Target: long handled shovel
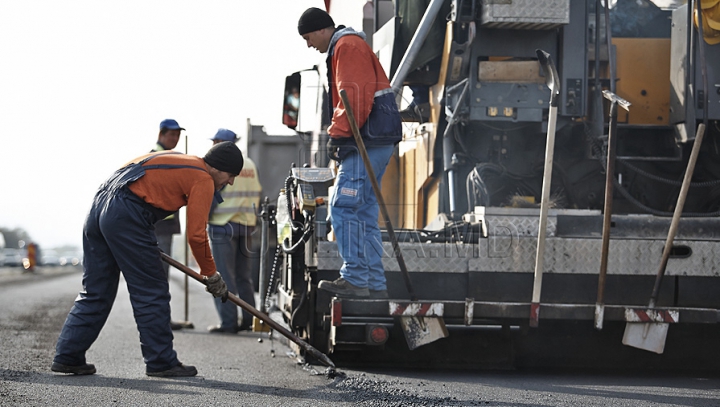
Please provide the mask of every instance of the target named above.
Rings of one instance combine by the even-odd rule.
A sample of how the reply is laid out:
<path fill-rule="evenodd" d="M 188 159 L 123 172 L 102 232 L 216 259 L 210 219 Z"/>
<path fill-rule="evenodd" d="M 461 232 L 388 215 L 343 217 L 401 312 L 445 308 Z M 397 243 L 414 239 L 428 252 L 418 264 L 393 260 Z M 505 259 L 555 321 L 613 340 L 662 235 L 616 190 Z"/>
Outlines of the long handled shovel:
<path fill-rule="evenodd" d="M 333 369 L 335 368 L 334 363 L 325 355 L 283 327 L 273 320 L 267 315 L 262 313 L 232 293 L 228 293 L 228 300 L 234 303 L 265 323 L 298 345 L 323 364 Z M 167 255 L 165 253 L 161 253 L 162 260 L 166 262 L 199 282 L 204 284 L 202 276 L 198 273 Z"/>
<path fill-rule="evenodd" d="M 622 343 L 626 345 L 661 354 L 664 349 L 669 323 L 663 322 L 664 318 L 661 313 L 650 312 L 655 307 L 660 288 L 679 223 L 687 194 L 705 131 L 705 124 L 700 124 L 697 129 L 696 136 L 678 198 L 667 237 L 658 271 L 646 314 L 651 322 L 627 322 Z M 676 323 L 678 318 L 674 318 Z"/>
<path fill-rule="evenodd" d="M 544 259 L 547 223 L 553 162 L 556 123 L 558 103 L 560 91 L 559 77 L 549 54 L 543 50 L 537 49 L 536 54 L 545 74 L 546 84 L 551 92 L 548 119 L 547 137 L 541 200 L 537 247 L 534 274 L 534 279 L 529 326 L 538 328 L 539 320 L 540 304 Z"/>
<path fill-rule="evenodd" d="M 617 117 L 618 105 L 628 111 L 631 103 L 609 91 L 603 90 L 603 95 L 611 102 L 609 118 L 609 125 L 607 147 L 606 175 L 603 224 L 602 235 L 601 262 L 598 283 L 598 292 L 595 311 L 595 329 L 602 330 L 604 319 L 604 294 L 606 282 L 612 215 L 613 193 L 613 183 L 615 171 L 616 152 L 617 142 Z M 595 104 L 601 104 L 597 100 Z"/>
<path fill-rule="evenodd" d="M 403 306 L 408 305 L 405 309 L 423 309 L 423 304 L 416 303 L 418 300 L 411 283 L 410 277 L 396 236 L 378 183 L 358 127 L 344 88 L 339 93 L 343 103 L 353 135 L 364 163 L 383 217 L 393 248 L 396 258 L 408 291 L 414 304 L 403 304 Z M 441 315 L 433 317 L 411 316 L 400 316 L 401 325 L 410 350 L 445 337 L 449 335 Z"/>
<path fill-rule="evenodd" d="M 194 325 L 189 319 L 189 281 L 187 275 L 184 278 L 184 286 L 183 290 L 184 294 L 184 321 L 172 321 L 177 324 L 183 329 L 194 329 Z M 185 242 L 184 253 L 184 260 L 185 264 L 188 264 L 187 230 L 185 229 L 182 242 Z M 188 137 L 185 133 L 185 154 L 188 154 Z M 175 215 L 179 217 L 179 212 Z M 187 224 L 187 218 L 186 220 L 186 226 Z"/>

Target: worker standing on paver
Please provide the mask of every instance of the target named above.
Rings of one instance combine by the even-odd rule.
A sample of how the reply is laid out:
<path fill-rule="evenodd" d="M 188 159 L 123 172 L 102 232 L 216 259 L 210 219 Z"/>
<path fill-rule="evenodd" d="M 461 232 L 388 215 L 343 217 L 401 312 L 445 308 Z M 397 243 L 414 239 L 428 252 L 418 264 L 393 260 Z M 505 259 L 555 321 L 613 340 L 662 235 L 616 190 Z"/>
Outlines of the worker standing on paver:
<path fill-rule="evenodd" d="M 256 256 L 251 247 L 251 236 L 257 221 L 255 211 L 259 206 L 262 189 L 258 177 L 256 166 L 250 158 L 245 156 L 244 166 L 240 174 L 232 185 L 228 185 L 220 191 L 223 201 L 213 209 L 208 222 L 208 228 L 212 250 L 219 271 L 228 286 L 228 290 L 250 305 L 255 306 L 253 275 L 253 266 L 257 264 L 254 260 Z M 248 311 L 242 310 L 242 322 L 238 326 L 238 310 L 236 305 L 216 298 L 214 302 L 222 324 L 208 327 L 209 333 L 233 333 L 252 329 L 252 316 Z M 214 145 L 227 141 L 236 143 L 239 139 L 233 131 L 220 128 L 212 138 Z"/>
<path fill-rule="evenodd" d="M 339 162 L 338 176 L 330 199 L 330 217 L 343 264 L 340 270 L 340 278 L 334 281 L 320 280 L 318 288 L 339 296 L 362 298 L 387 298 L 388 294 L 382 259 L 382 240 L 378 222 L 379 206 L 366 170 L 353 136 L 345 109 L 339 95 L 340 89 L 346 91 L 379 185 L 397 143 L 402 139 L 402 124 L 392 88 L 379 60 L 365 41 L 365 34 L 341 25 L 337 27 L 327 12 L 317 8 L 309 8 L 301 16 L 298 23 L 298 31 L 308 46 L 328 55 L 327 59 L 330 108 L 332 112 L 331 124 L 327 130 L 330 137 L 328 144 L 328 155 Z"/>
<path fill-rule="evenodd" d="M 215 265 L 209 245 L 206 230 L 207 217 L 216 191 L 233 182 L 243 168 L 243 155 L 235 143 L 225 142 L 213 146 L 203 158 L 174 152 L 152 153 L 136 158 L 114 173 L 98 190 L 85 223 L 83 234 L 84 261 L 83 290 L 79 294 L 66 320 L 56 346 L 56 353 L 51 369 L 56 372 L 79 374 L 93 374 L 96 370 L 94 366 L 86 363 L 86 352 L 98 336 L 107 319 L 116 296 L 121 272 L 126 281 L 139 334 L 147 375 L 163 377 L 193 376 L 197 374 L 195 367 L 181 364 L 173 348 L 173 336 L 170 324 L 170 297 L 168 281 L 163 269 L 154 229 L 155 222 L 187 205 L 188 243 L 204 277 L 208 292 L 216 297 L 227 298 L 227 288 Z"/>

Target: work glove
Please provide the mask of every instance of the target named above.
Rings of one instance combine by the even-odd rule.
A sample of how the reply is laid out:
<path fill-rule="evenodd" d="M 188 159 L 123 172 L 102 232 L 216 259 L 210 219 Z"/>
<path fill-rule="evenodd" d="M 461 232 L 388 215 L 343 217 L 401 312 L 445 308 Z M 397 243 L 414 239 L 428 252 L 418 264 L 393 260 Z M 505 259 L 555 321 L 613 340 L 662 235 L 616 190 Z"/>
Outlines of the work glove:
<path fill-rule="evenodd" d="M 326 145 L 327 149 L 327 154 L 330 159 L 337 161 L 341 161 L 347 157 L 352 151 L 357 151 L 357 147 L 353 144 L 351 139 L 338 139 L 330 137 Z"/>
<path fill-rule="evenodd" d="M 326 146 L 327 148 L 327 154 L 328 158 L 329 158 L 336 161 L 340 161 L 339 154 L 339 146 L 337 146 L 334 142 L 334 140 L 331 136 L 328 141 Z"/>
<path fill-rule="evenodd" d="M 227 302 L 228 294 L 228 290 L 226 284 L 219 273 L 215 272 L 211 277 L 205 276 L 204 275 L 203 279 L 206 286 L 206 291 L 212 294 L 216 298 L 221 298 L 223 303 Z"/>

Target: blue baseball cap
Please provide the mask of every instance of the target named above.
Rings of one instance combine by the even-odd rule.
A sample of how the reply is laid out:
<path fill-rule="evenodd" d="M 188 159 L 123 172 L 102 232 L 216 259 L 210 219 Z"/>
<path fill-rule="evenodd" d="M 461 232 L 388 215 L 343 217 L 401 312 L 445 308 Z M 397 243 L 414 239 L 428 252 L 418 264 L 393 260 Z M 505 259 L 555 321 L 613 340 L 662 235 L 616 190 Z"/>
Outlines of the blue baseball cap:
<path fill-rule="evenodd" d="M 184 128 L 180 127 L 177 121 L 173 119 L 166 119 L 161 122 L 159 127 L 160 127 L 161 131 L 163 128 L 171 130 L 185 130 Z"/>
<path fill-rule="evenodd" d="M 217 132 L 210 140 L 230 141 L 234 142 L 238 140 L 237 134 L 230 130 L 221 128 Z"/>

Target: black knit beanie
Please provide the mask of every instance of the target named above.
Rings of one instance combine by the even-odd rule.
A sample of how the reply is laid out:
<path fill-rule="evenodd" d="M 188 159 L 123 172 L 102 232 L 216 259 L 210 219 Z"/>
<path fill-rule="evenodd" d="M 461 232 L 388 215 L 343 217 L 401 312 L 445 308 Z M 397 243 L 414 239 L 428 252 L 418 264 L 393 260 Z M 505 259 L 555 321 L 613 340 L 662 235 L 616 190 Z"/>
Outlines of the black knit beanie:
<path fill-rule="evenodd" d="M 329 27 L 334 27 L 335 23 L 328 13 L 316 7 L 313 7 L 306 10 L 301 16 L 298 23 L 298 31 L 300 35 L 302 35 L 319 30 Z"/>
<path fill-rule="evenodd" d="M 214 145 L 206 154 L 203 159 L 209 165 L 218 170 L 230 173 L 237 176 L 242 170 L 244 163 L 242 153 L 235 143 L 230 141 L 226 141 Z"/>

